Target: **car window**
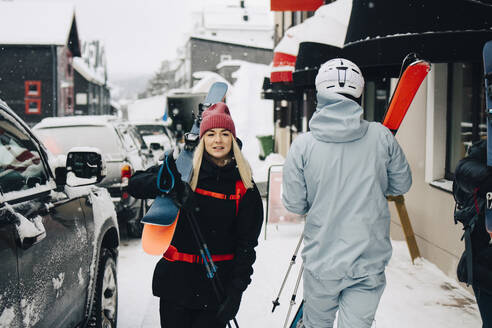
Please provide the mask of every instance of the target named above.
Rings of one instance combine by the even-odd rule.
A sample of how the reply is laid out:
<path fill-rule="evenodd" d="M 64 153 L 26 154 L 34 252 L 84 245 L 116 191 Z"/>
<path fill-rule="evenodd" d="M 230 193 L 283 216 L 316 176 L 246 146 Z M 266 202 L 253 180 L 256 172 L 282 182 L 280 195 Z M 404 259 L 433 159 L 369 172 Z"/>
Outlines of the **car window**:
<path fill-rule="evenodd" d="M 159 125 L 139 125 L 137 126 L 138 132 L 139 134 L 143 136 L 152 135 L 166 134 L 167 136 L 167 130 L 166 132 L 165 126 Z"/>
<path fill-rule="evenodd" d="M 123 143 L 127 151 L 132 151 L 138 149 L 136 142 L 133 138 L 127 128 L 120 128 L 121 138 L 122 136 Z"/>
<path fill-rule="evenodd" d="M 44 166 L 38 149 L 29 135 L 20 127 L 0 117 L 0 192 L 5 193 L 29 189 L 44 185 L 48 182 L 49 175 Z"/>
<path fill-rule="evenodd" d="M 43 143 L 54 155 L 63 154 L 67 154 L 70 149 L 74 147 L 96 147 L 104 153 L 114 154 L 121 152 L 121 143 L 113 128 L 109 126 L 67 126 L 63 127 L 55 127 L 38 129 L 34 131 L 37 136 Z"/>
<path fill-rule="evenodd" d="M 146 149 L 148 148 L 144 140 L 134 127 L 130 127 L 128 131 L 132 136 L 135 141 L 136 141 L 137 145 L 140 149 Z"/>

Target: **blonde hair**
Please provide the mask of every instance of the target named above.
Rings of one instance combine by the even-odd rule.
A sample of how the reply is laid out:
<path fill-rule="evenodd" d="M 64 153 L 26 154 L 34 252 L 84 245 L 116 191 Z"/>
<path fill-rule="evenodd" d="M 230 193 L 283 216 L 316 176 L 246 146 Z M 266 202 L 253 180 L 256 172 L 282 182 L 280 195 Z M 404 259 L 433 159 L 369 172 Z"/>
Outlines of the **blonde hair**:
<path fill-rule="evenodd" d="M 246 189 L 250 189 L 253 188 L 252 173 L 251 167 L 242 153 L 236 140 L 232 135 L 232 150 L 241 179 Z M 199 143 L 195 149 L 193 159 L 193 171 L 192 178 L 190 184 L 192 191 L 196 189 L 198 182 L 199 173 L 205 150 L 204 140 L 201 138 Z"/>

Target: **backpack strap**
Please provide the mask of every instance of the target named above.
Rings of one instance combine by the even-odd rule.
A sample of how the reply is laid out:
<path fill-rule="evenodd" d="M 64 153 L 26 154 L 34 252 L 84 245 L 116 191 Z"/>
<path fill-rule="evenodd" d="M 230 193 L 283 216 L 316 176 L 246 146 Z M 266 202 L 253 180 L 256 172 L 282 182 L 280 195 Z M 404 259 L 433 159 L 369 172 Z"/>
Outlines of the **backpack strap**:
<path fill-rule="evenodd" d="M 240 179 L 236 181 L 235 188 L 235 194 L 231 195 L 228 195 L 211 191 L 206 190 L 198 188 L 195 189 L 195 193 L 201 194 L 202 195 L 211 197 L 224 200 L 235 200 L 236 202 L 236 217 L 238 214 L 239 205 L 240 201 L 246 192 L 247 190 L 244 185 L 241 179 Z"/>
<path fill-rule="evenodd" d="M 238 215 L 239 205 L 241 198 L 243 197 L 247 190 L 244 185 L 242 180 L 240 179 L 236 181 L 236 191 L 235 198 L 234 198 L 236 201 L 236 216 Z"/>
<path fill-rule="evenodd" d="M 465 241 L 465 245 L 466 271 L 466 281 L 467 285 L 471 285 L 473 282 L 473 258 L 472 245 L 471 234 L 473 231 L 476 223 L 483 207 L 484 203 L 482 199 L 477 197 L 478 189 L 479 188 L 475 188 L 473 195 L 473 203 L 468 206 L 460 211 L 455 209 L 455 220 L 462 222 L 463 224 L 464 233 L 461 239 Z"/>

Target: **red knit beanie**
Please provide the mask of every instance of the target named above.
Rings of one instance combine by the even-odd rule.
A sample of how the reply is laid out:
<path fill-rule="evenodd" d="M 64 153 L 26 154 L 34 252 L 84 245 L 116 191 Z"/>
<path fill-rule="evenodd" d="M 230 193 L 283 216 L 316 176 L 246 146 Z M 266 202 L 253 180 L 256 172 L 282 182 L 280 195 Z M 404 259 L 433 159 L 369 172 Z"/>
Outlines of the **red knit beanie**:
<path fill-rule="evenodd" d="M 235 126 L 230 114 L 229 110 L 226 104 L 222 102 L 218 102 L 207 109 L 202 113 L 202 121 L 200 127 L 200 139 L 206 131 L 212 129 L 217 128 L 221 128 L 229 130 L 235 138 L 236 136 Z"/>

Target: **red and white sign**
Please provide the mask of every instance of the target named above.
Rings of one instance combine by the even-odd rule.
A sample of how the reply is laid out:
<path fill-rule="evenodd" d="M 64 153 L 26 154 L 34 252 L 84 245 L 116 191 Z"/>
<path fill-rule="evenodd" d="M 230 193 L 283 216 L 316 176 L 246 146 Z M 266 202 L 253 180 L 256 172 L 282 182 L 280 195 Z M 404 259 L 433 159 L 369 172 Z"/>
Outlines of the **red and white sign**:
<path fill-rule="evenodd" d="M 320 7 L 313 16 L 307 19 L 301 24 L 290 27 L 275 48 L 273 61 L 270 76 L 271 83 L 282 82 L 293 82 L 293 74 L 301 42 L 311 42 L 325 44 L 341 48 L 343 47 L 352 5 L 352 0 L 338 0 L 334 2 Z"/>
<path fill-rule="evenodd" d="M 287 211 L 282 202 L 282 165 L 274 165 L 269 168 L 268 192 L 267 201 L 267 223 L 296 223 L 302 221 L 302 216 Z"/>

